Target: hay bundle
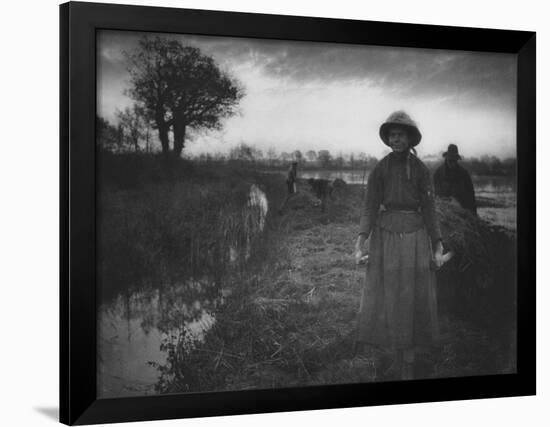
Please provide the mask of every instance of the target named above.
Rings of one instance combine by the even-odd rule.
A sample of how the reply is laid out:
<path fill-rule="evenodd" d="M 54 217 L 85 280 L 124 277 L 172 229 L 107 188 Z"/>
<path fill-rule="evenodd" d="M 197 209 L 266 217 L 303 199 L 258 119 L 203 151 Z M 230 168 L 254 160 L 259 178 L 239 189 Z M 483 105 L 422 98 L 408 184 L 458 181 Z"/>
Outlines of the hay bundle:
<path fill-rule="evenodd" d="M 438 272 L 438 287 L 440 292 L 446 298 L 449 305 L 471 315 L 471 310 L 484 311 L 508 310 L 512 307 L 515 296 L 515 266 L 516 262 L 515 235 L 511 232 L 502 227 L 493 225 L 452 204 L 437 199 L 436 210 L 440 225 L 445 249 L 455 252 L 455 257 Z"/>
<path fill-rule="evenodd" d="M 510 251 L 514 245 L 514 235 L 502 227 L 493 225 L 473 215 L 467 211 L 450 203 L 438 200 L 436 204 L 436 211 L 440 222 L 444 245 L 446 249 L 454 251 L 457 255 L 456 260 L 452 266 L 461 273 L 472 269 L 476 274 L 476 285 L 483 289 L 492 286 L 495 276 L 495 270 L 500 270 L 504 262 L 509 261 Z"/>
<path fill-rule="evenodd" d="M 289 196 L 285 204 L 286 209 L 293 210 L 301 210 L 315 205 L 318 201 L 310 192 L 306 191 L 300 191 L 296 193 Z"/>

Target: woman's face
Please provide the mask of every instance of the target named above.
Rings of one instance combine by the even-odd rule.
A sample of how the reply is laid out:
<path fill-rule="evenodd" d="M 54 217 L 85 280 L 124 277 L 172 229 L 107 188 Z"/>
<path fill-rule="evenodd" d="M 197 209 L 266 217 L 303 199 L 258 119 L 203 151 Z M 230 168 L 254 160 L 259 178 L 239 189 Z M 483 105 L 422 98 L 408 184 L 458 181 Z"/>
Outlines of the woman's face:
<path fill-rule="evenodd" d="M 409 136 L 408 132 L 404 129 L 400 127 L 394 127 L 389 129 L 388 137 L 388 141 L 391 148 L 394 152 L 402 152 L 406 151 L 409 147 Z"/>

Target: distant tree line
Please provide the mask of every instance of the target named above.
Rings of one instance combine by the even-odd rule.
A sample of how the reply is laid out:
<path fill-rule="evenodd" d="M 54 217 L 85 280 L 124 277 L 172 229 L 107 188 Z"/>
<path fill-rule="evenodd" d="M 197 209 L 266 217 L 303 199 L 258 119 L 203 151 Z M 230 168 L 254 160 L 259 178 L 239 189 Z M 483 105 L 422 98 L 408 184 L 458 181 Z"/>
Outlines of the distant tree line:
<path fill-rule="evenodd" d="M 274 148 L 263 151 L 251 145 L 241 143 L 230 150 L 228 154 L 218 153 L 204 153 L 191 157 L 197 162 L 240 162 L 264 169 L 287 169 L 292 161 L 297 161 L 300 169 L 356 170 L 361 169 L 372 170 L 379 160 L 375 157 L 362 152 L 332 153 L 328 150 L 310 150 L 303 152 L 299 150 L 289 152 L 285 151 L 279 152 Z M 474 175 L 511 176 L 516 174 L 517 159 L 513 158 L 500 159 L 495 156 L 483 156 L 478 158 L 474 157 L 465 158 L 459 163 Z M 433 171 L 441 164 L 443 160 L 424 159 L 424 163 Z"/>
<path fill-rule="evenodd" d="M 304 169 L 372 169 L 378 160 L 374 157 L 363 152 L 355 153 L 345 153 L 341 152 L 334 154 L 327 150 L 309 150 L 304 152 L 297 150 L 289 152 L 285 151 L 279 152 L 272 147 L 264 151 L 246 143 L 242 143 L 232 148 L 231 148 L 227 154 L 221 153 L 202 153 L 198 155 L 192 156 L 193 160 L 203 163 L 208 162 L 230 162 L 247 164 L 258 168 L 267 169 L 286 169 L 294 161 L 298 162 L 300 168 Z"/>
<path fill-rule="evenodd" d="M 317 169 L 342 170 L 372 170 L 378 161 L 377 158 L 364 152 L 343 152 L 333 153 L 328 150 L 286 151 L 279 152 L 273 147 L 264 151 L 250 144 L 241 143 L 231 148 L 227 153 L 220 152 L 204 153 L 196 155 L 188 155 L 189 159 L 201 163 L 237 163 L 255 168 L 280 170 L 287 169 L 292 161 L 297 161 L 300 169 L 308 170 Z M 119 120 L 117 125 L 113 125 L 103 118 L 97 116 L 97 124 L 99 144 L 103 149 L 115 153 L 129 153 L 133 152 L 148 153 L 159 152 L 158 144 L 155 145 L 148 129 L 137 131 L 132 128 L 139 121 L 129 118 L 135 112 L 126 110 L 123 114 L 118 114 Z M 483 156 L 478 158 L 472 157 L 461 160 L 460 164 L 474 175 L 511 176 L 516 174 L 517 159 L 513 158 L 500 159 L 495 156 Z M 440 165 L 443 160 L 423 159 L 424 163 L 432 171 Z"/>

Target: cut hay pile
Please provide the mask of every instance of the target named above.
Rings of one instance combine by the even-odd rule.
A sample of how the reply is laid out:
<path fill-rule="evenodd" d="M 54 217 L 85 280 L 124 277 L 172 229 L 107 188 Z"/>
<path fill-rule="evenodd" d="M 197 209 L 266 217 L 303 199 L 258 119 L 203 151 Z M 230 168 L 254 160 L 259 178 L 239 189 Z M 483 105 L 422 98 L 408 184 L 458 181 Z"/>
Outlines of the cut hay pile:
<path fill-rule="evenodd" d="M 320 201 L 310 192 L 304 189 L 300 189 L 300 191 L 296 193 L 289 196 L 285 206 L 286 210 L 300 210 L 307 209 L 311 207 L 320 205 Z"/>
<path fill-rule="evenodd" d="M 510 313 L 513 309 L 515 298 L 516 272 L 516 239 L 513 232 L 502 227 L 493 225 L 452 204 L 437 200 L 436 209 L 440 223 L 445 250 L 455 251 L 455 257 L 438 272 L 438 290 L 444 305 L 450 307 L 466 316 L 478 315 L 485 318 L 491 317 L 496 318 L 499 314 Z"/>

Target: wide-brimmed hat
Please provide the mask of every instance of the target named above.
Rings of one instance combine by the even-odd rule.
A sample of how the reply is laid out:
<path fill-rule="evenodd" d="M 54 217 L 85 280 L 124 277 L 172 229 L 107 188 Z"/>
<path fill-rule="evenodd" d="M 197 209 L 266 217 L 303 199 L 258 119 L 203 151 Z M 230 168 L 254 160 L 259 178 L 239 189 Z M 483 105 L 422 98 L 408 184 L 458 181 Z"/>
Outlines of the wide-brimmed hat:
<path fill-rule="evenodd" d="M 389 132 L 390 128 L 397 126 L 405 128 L 408 132 L 410 136 L 410 142 L 411 148 L 419 144 L 421 140 L 422 136 L 415 121 L 404 111 L 400 110 L 395 112 L 391 114 L 385 122 L 380 126 L 379 134 L 382 140 L 385 144 L 389 146 Z"/>
<path fill-rule="evenodd" d="M 448 147 L 447 151 L 443 153 L 443 157 L 447 159 L 447 158 L 452 159 L 459 160 L 462 158 L 459 154 L 457 145 L 451 143 Z"/>

